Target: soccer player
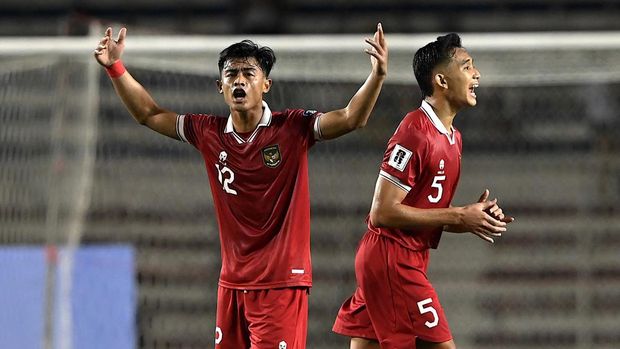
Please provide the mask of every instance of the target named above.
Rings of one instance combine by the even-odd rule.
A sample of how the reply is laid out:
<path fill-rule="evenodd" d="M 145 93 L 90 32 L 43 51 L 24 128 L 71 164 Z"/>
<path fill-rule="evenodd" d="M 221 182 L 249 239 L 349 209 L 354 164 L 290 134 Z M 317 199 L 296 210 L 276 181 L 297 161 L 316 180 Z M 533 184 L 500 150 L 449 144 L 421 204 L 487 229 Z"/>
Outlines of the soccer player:
<path fill-rule="evenodd" d="M 269 75 L 276 58 L 270 47 L 261 47 L 248 40 L 233 44 L 221 52 L 218 63 L 220 74 L 217 86 L 230 110 L 228 118 L 206 114 L 180 114 L 161 108 L 144 88 L 126 71 L 121 60 L 126 38 L 126 29 L 122 27 L 116 39 L 112 38 L 112 28 L 108 28 L 94 53 L 97 61 L 106 68 L 116 92 L 136 121 L 163 135 L 191 144 L 201 152 L 205 163 L 218 220 L 222 260 L 218 292 L 215 343 L 217 349 L 269 348 L 302 349 L 306 344 L 308 293 L 312 283 L 310 256 L 310 215 L 307 152 L 317 141 L 333 139 L 366 125 L 387 73 L 388 51 L 382 27 L 379 23 L 373 38 L 364 39 L 371 46 L 365 50 L 371 61 L 371 71 L 367 79 L 344 108 L 323 113 L 312 110 L 290 109 L 272 112 L 262 97 L 273 85 Z"/>
<path fill-rule="evenodd" d="M 496 199 L 488 201 L 489 191 L 485 190 L 478 202 L 462 207 L 452 207 L 450 203 L 459 179 L 461 163 L 461 135 L 452 125 L 455 116 L 461 109 L 477 105 L 475 89 L 479 86 L 480 74 L 457 34 L 447 34 L 421 48 L 414 54 L 413 71 L 424 97 L 420 107 L 406 115 L 389 141 L 381 166 L 367 223 L 368 229 L 361 241 L 356 255 L 355 266 L 357 285 L 355 292 L 341 307 L 333 327 L 334 332 L 351 337 L 351 349 L 381 348 L 385 349 L 422 348 L 451 349 L 455 347 L 449 327 L 436 293 L 426 274 L 429 258 L 429 249 L 437 247 L 443 230 L 458 233 L 470 232 L 489 242 L 500 236 L 514 218 L 505 216 Z"/>

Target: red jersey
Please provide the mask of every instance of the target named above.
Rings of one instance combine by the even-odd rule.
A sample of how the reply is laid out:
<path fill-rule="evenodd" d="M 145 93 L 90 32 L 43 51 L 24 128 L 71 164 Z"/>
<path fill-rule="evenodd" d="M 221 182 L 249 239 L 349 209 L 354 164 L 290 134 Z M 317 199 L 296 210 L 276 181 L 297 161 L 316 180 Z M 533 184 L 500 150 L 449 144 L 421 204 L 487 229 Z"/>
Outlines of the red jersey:
<path fill-rule="evenodd" d="M 462 144 L 461 133 L 452 126 L 450 133 L 441 122 L 430 105 L 424 100 L 420 108 L 407 114 L 402 121 L 390 140 L 381 165 L 380 176 L 407 192 L 406 196 L 402 203 L 409 206 L 425 209 L 434 208 L 445 208 L 449 207 L 457 186 L 460 175 Z M 368 219 L 371 231 L 395 240 L 405 247 L 414 250 L 437 248 L 443 228 L 419 228 L 408 230 L 374 227 Z"/>
<path fill-rule="evenodd" d="M 307 152 L 320 136 L 318 122 L 320 114 L 315 111 L 293 110 L 272 113 L 263 101 L 264 113 L 254 132 L 248 135 L 240 135 L 234 131 L 231 115 L 227 118 L 201 114 L 179 115 L 177 119 L 177 132 L 180 139 L 194 145 L 201 153 L 205 162 L 218 220 L 222 261 L 220 286 L 236 289 L 262 289 L 312 285 L 310 247 L 310 213 Z"/>

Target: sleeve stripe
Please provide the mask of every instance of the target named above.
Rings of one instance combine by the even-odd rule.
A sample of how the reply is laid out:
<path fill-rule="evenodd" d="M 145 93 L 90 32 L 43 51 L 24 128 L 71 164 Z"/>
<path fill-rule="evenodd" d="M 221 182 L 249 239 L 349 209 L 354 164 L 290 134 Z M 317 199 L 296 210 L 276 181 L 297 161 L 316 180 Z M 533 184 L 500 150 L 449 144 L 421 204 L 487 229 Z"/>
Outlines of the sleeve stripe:
<path fill-rule="evenodd" d="M 319 141 L 323 140 L 323 136 L 320 127 L 320 120 L 323 114 L 319 114 L 315 119 L 314 126 L 314 136 L 315 140 Z"/>
<path fill-rule="evenodd" d="M 409 192 L 411 189 L 411 187 L 401 183 L 399 179 L 382 170 L 381 170 L 379 174 L 382 177 L 406 192 Z"/>
<path fill-rule="evenodd" d="M 179 139 L 184 142 L 188 142 L 187 138 L 185 137 L 184 130 L 184 123 L 185 115 L 177 115 L 176 126 L 176 132 Z"/>

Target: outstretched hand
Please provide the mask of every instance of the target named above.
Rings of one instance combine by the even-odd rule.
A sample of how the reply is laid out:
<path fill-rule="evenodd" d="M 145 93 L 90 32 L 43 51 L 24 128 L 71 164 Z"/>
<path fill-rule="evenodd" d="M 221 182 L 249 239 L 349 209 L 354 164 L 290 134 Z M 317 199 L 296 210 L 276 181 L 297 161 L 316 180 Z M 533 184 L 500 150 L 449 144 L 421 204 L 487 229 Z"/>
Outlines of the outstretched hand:
<path fill-rule="evenodd" d="M 120 59 L 124 50 L 126 33 L 126 28 L 121 28 L 119 32 L 116 40 L 112 39 L 112 28 L 108 27 L 105 32 L 104 37 L 100 41 L 97 47 L 94 51 L 94 55 L 98 63 L 105 67 L 110 67 L 114 63 Z"/>
<path fill-rule="evenodd" d="M 377 29 L 372 39 L 368 38 L 364 41 L 373 47 L 365 49 L 365 52 L 371 56 L 371 61 L 373 72 L 378 75 L 383 76 L 387 75 L 388 55 L 388 49 L 383 30 L 381 23 L 377 23 Z"/>

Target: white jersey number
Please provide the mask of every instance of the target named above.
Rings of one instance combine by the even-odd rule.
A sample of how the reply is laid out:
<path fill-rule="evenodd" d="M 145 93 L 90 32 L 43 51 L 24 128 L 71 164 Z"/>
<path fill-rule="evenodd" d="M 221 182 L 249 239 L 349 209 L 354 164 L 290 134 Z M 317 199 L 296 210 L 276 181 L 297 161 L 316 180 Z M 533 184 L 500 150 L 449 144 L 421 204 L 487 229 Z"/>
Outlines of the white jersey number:
<path fill-rule="evenodd" d="M 425 324 L 428 328 L 432 328 L 436 326 L 437 326 L 439 320 L 437 312 L 432 306 L 426 306 L 427 304 L 432 303 L 432 299 L 431 298 L 427 298 L 417 303 L 420 313 L 421 314 L 430 313 L 428 312 L 432 313 L 433 317 L 434 320 L 432 322 L 426 321 Z"/>
<path fill-rule="evenodd" d="M 428 200 L 432 203 L 437 203 L 441 200 L 443 193 L 443 187 L 441 182 L 445 180 L 447 176 L 443 175 L 438 175 L 434 177 L 433 182 L 431 185 L 432 188 L 436 188 L 437 192 L 436 196 L 428 195 Z"/>
<path fill-rule="evenodd" d="M 231 188 L 230 189 L 230 185 L 234 180 L 235 176 L 233 171 L 227 167 L 223 165 L 220 169 L 220 164 L 215 164 L 218 172 L 218 179 L 223 188 L 225 192 L 230 194 L 237 195 L 237 191 Z"/>

